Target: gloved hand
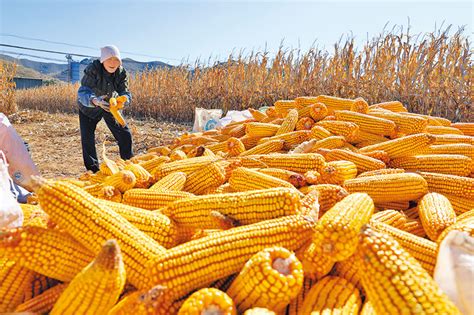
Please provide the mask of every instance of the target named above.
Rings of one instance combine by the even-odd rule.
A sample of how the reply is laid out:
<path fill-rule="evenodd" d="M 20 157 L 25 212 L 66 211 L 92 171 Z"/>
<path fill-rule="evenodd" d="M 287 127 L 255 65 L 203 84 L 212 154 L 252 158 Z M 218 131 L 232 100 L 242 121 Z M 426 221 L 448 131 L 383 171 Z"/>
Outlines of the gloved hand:
<path fill-rule="evenodd" d="M 100 96 L 98 97 L 94 97 L 91 101 L 95 106 L 100 107 L 104 110 L 108 112 L 110 112 L 110 107 L 109 102 L 108 102 L 104 100 L 104 96 Z"/>

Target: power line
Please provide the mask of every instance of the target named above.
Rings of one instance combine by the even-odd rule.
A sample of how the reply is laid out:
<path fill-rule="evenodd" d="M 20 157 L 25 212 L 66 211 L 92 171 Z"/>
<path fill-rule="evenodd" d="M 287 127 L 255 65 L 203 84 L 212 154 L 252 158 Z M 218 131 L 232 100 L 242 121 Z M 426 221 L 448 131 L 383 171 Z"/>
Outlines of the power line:
<path fill-rule="evenodd" d="M 11 51 L 7 51 L 2 49 L 0 52 L 5 54 L 18 55 L 31 57 L 41 59 L 53 61 L 63 62 L 64 64 L 65 60 L 58 59 L 54 58 L 43 57 L 41 56 L 33 55 L 25 53 L 20 53 Z M 18 58 L 19 57 L 15 58 L 18 59 Z"/>
<path fill-rule="evenodd" d="M 66 55 L 70 55 L 82 57 L 92 58 L 96 58 L 96 57 L 88 55 L 79 54 L 66 52 L 62 52 L 49 50 L 40 49 L 27 47 L 12 45 L 0 43 L 0 46 L 27 50 L 45 52 L 59 54 Z"/>
<path fill-rule="evenodd" d="M 13 34 L 5 33 L 0 33 L 0 36 L 5 36 L 29 40 L 42 42 L 68 46 L 89 49 L 97 51 L 100 49 L 96 47 L 72 44 L 63 42 L 52 41 L 43 39 L 29 37 L 21 36 Z M 159 56 L 150 55 L 125 51 L 121 51 L 121 53 L 126 54 L 140 56 L 158 59 L 181 61 L 181 59 L 171 58 Z"/>

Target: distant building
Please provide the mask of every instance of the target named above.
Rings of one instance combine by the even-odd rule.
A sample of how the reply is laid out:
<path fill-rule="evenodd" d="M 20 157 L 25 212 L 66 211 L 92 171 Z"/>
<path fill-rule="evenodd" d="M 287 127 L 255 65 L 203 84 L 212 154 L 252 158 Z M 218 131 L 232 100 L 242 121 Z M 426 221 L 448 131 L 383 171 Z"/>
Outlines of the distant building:
<path fill-rule="evenodd" d="M 25 89 L 39 87 L 43 85 L 43 81 L 42 79 L 28 78 L 22 78 L 16 77 L 12 79 L 14 81 L 16 85 L 16 89 Z"/>

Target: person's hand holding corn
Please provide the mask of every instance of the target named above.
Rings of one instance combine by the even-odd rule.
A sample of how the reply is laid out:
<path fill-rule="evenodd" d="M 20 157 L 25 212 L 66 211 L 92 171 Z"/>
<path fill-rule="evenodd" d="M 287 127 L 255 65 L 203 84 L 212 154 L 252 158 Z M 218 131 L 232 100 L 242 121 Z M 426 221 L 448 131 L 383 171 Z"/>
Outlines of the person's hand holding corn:
<path fill-rule="evenodd" d="M 114 118 L 122 127 L 126 125 L 126 123 L 123 117 L 119 111 L 119 110 L 123 109 L 124 105 L 127 101 L 127 97 L 123 95 L 124 96 L 119 96 L 116 98 L 113 97 L 109 99 L 109 104 L 110 111 Z"/>

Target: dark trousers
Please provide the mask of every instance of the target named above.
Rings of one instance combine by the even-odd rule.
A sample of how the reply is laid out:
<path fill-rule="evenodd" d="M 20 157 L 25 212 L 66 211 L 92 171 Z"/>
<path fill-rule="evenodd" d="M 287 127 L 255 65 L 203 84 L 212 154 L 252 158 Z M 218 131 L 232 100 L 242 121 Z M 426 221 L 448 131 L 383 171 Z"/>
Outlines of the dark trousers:
<path fill-rule="evenodd" d="M 95 172 L 99 171 L 99 161 L 97 155 L 95 143 L 95 132 L 97 125 L 100 121 L 103 118 L 118 144 L 121 158 L 126 160 L 133 157 L 132 140 L 131 132 L 127 124 L 124 128 L 118 124 L 110 113 L 105 111 L 98 117 L 94 119 L 88 117 L 80 111 L 79 112 L 80 127 L 83 158 L 86 169 Z"/>

